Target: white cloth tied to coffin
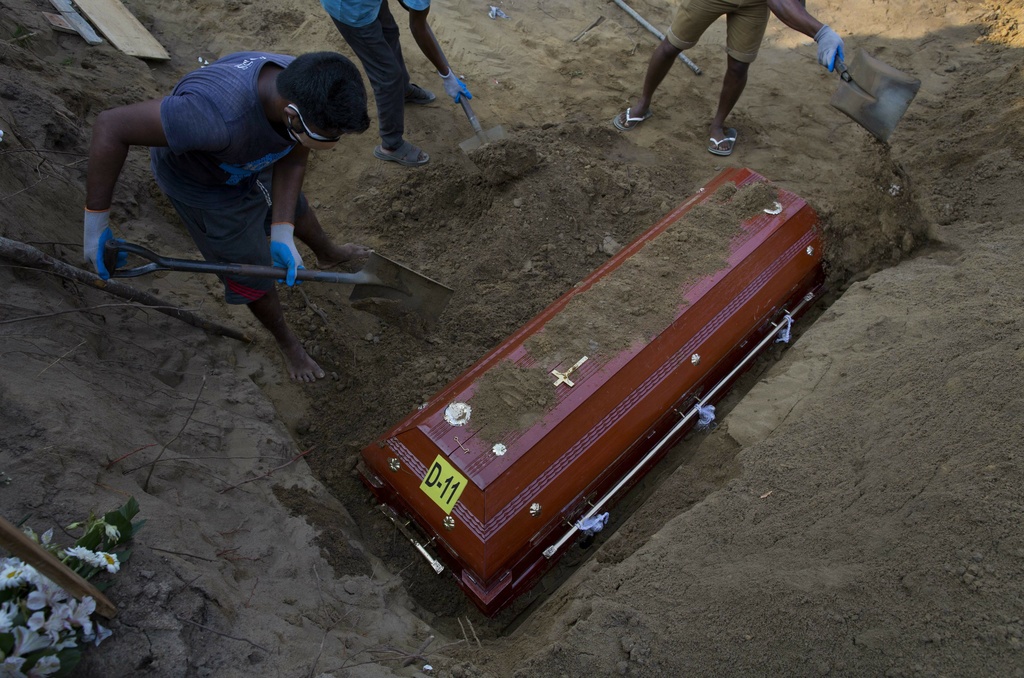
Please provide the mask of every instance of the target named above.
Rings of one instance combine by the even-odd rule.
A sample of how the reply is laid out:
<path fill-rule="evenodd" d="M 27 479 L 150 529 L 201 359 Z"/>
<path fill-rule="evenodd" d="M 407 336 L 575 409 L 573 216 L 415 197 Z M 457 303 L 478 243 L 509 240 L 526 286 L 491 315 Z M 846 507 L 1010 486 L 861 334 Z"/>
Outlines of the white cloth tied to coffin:
<path fill-rule="evenodd" d="M 597 514 L 588 518 L 577 521 L 575 527 L 586 534 L 591 535 L 602 530 L 609 518 L 609 513 L 606 512 L 601 514 Z"/>

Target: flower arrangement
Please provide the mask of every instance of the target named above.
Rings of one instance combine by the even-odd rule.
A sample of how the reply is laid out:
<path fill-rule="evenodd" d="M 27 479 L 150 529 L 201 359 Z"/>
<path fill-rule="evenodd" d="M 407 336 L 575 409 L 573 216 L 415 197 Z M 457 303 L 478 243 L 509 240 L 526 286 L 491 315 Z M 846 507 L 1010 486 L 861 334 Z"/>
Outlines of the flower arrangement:
<path fill-rule="evenodd" d="M 77 600 L 30 565 L 17 558 L 0 558 L 0 678 L 43 678 L 49 676 L 56 678 L 69 675 L 81 659 L 82 649 L 90 644 L 98 645 L 112 633 L 93 618 L 97 603 L 90 595 Z M 140 509 L 136 500 L 132 497 L 124 505 L 101 516 L 90 515 L 88 520 L 68 525 L 68 531 L 84 530 L 72 547 L 61 547 L 53 542 L 53 528 L 39 536 L 29 528 L 22 528 L 26 535 L 51 553 L 83 578 L 88 579 L 101 572 L 116 573 L 131 553 L 127 550 L 115 550 L 133 537 L 146 521 L 131 522 Z M 97 589 L 105 588 L 105 583 L 95 583 Z"/>

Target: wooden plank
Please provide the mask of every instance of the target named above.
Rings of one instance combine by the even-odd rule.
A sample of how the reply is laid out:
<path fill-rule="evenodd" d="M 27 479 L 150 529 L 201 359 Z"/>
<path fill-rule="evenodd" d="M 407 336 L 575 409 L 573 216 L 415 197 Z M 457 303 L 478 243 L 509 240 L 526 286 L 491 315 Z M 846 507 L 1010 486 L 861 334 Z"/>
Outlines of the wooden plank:
<path fill-rule="evenodd" d="M 78 32 L 64 17 L 59 14 L 55 14 L 47 12 L 42 12 L 42 14 L 54 30 L 58 31 L 78 34 Z"/>
<path fill-rule="evenodd" d="M 96 33 L 92 27 L 74 8 L 69 0 L 50 0 L 55 9 L 59 11 L 62 18 L 91 45 L 101 44 L 105 41 Z"/>
<path fill-rule="evenodd" d="M 113 45 L 126 54 L 145 59 L 169 60 L 170 56 L 164 48 L 119 0 L 76 0 L 79 9 Z"/>

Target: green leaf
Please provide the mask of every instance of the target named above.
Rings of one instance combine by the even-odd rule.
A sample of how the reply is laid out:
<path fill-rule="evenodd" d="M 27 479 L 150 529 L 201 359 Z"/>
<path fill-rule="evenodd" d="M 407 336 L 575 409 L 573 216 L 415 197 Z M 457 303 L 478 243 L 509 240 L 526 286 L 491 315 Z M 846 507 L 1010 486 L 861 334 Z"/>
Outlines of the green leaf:
<path fill-rule="evenodd" d="M 111 546 L 117 545 L 126 541 L 132 536 L 132 525 L 129 518 L 127 518 L 118 511 L 111 511 L 104 515 L 104 521 L 118 529 L 119 537 L 115 540 L 109 539 Z"/>
<path fill-rule="evenodd" d="M 148 520 L 145 519 L 132 523 L 131 537 L 134 537 L 137 532 L 144 526 L 147 521 Z"/>
<path fill-rule="evenodd" d="M 139 513 L 140 508 L 138 503 L 133 496 L 118 510 L 124 516 L 126 520 L 131 521 L 132 518 Z"/>
<path fill-rule="evenodd" d="M 131 549 L 127 549 L 114 553 L 120 563 L 123 563 L 127 561 L 131 555 L 132 551 Z"/>
<path fill-rule="evenodd" d="M 90 550 L 97 550 L 97 549 L 103 538 L 104 534 L 102 526 L 98 524 L 92 527 L 80 538 L 75 543 L 76 546 L 82 546 Z"/>
<path fill-rule="evenodd" d="M 9 655 L 14 646 L 14 638 L 12 633 L 0 633 L 0 651 L 5 655 Z"/>
<path fill-rule="evenodd" d="M 61 663 L 61 667 L 56 673 L 52 674 L 53 678 L 64 678 L 70 676 L 82 658 L 82 652 L 76 647 L 71 648 L 66 648 L 60 651 L 57 655 Z"/>

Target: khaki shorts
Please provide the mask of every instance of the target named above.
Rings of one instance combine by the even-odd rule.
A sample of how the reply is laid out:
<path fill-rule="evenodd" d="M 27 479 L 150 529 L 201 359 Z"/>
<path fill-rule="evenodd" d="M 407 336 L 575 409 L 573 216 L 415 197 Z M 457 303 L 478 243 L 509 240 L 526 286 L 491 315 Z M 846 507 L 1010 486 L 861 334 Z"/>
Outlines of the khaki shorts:
<path fill-rule="evenodd" d="M 672 45 L 681 50 L 693 47 L 711 24 L 724 14 L 727 18 L 727 53 L 739 62 L 752 63 L 756 57 L 769 20 L 769 11 L 766 0 L 683 0 L 666 37 Z"/>

